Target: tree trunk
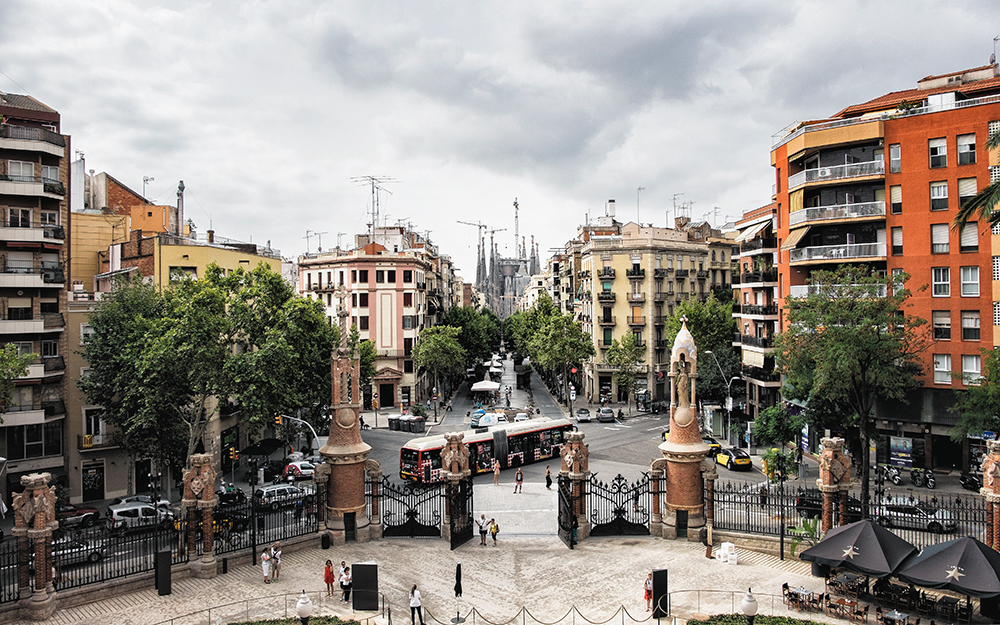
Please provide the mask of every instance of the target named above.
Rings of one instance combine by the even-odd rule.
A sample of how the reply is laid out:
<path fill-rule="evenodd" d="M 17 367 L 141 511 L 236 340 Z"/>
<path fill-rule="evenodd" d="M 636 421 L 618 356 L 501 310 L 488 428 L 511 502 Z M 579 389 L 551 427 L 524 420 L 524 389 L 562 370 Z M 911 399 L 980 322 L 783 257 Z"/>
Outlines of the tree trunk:
<path fill-rule="evenodd" d="M 862 508 L 863 518 L 870 518 L 869 506 L 870 478 L 870 450 L 869 435 L 867 427 L 867 419 L 859 419 L 860 438 L 862 446 L 861 455 L 861 499 L 863 503 Z"/>

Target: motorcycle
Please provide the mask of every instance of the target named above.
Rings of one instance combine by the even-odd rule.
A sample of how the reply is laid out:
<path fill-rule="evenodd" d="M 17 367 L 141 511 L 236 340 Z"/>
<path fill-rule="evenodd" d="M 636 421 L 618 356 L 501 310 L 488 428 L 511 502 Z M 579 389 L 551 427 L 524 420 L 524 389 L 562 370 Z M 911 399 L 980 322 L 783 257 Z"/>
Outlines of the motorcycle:
<path fill-rule="evenodd" d="M 960 484 L 964 489 L 977 492 L 982 488 L 982 482 L 980 476 L 974 473 L 970 473 L 962 472 L 960 475 Z"/>
<path fill-rule="evenodd" d="M 928 469 L 916 469 L 911 470 L 910 478 L 914 485 L 918 487 L 925 486 L 930 489 L 934 489 L 936 485 L 936 480 L 932 472 Z"/>
<path fill-rule="evenodd" d="M 882 467 L 883 475 L 883 479 L 886 481 L 891 481 L 895 485 L 899 485 L 901 481 L 900 471 L 898 467 L 889 465 L 885 465 Z"/>

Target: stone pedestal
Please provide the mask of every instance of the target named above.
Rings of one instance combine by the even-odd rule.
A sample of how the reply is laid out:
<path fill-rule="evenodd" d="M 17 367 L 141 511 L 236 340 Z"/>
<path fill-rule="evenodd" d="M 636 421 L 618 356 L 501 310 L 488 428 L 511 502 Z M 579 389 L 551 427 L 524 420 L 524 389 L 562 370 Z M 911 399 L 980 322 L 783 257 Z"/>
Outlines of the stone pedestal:
<path fill-rule="evenodd" d="M 215 492 L 216 473 L 213 467 L 211 454 L 193 454 L 189 460 L 190 468 L 183 471 L 184 494 L 182 505 L 185 512 L 186 526 L 186 540 L 189 557 L 189 568 L 193 577 L 202 578 L 214 578 L 216 574 L 216 560 L 214 554 L 214 533 L 213 510 L 217 503 Z M 202 536 L 202 556 L 197 559 L 197 537 L 200 528 Z"/>
<path fill-rule="evenodd" d="M 55 516 L 55 506 L 56 498 L 53 487 L 49 486 L 50 473 L 24 475 L 20 480 L 25 490 L 14 495 L 13 504 L 15 526 L 11 532 L 18 541 L 18 579 L 20 598 L 19 606 L 26 619 L 40 621 L 49 619 L 55 611 L 55 592 L 53 582 L 53 563 L 51 559 L 52 533 L 58 526 Z M 29 552 L 34 554 L 33 572 L 29 562 Z M 33 580 L 34 592 L 30 591 Z"/>
<path fill-rule="evenodd" d="M 983 485 L 980 492 L 986 501 L 986 544 L 995 549 L 1000 549 L 1000 440 L 989 440 L 987 444 L 987 455 L 982 464 L 983 478 Z"/>
<path fill-rule="evenodd" d="M 833 512 L 837 508 L 842 525 L 847 517 L 847 499 L 851 481 L 850 470 L 850 459 L 843 453 L 845 442 L 843 438 L 822 438 L 823 451 L 820 458 L 819 477 L 816 485 L 823 495 L 822 520 L 821 529 L 824 534 L 833 527 Z"/>
<path fill-rule="evenodd" d="M 585 437 L 584 432 L 571 432 L 566 434 L 566 442 L 561 452 L 561 467 L 559 472 L 560 476 L 568 477 L 571 485 L 570 497 L 572 512 L 576 519 L 577 525 L 577 543 L 589 537 L 591 528 L 587 508 L 587 495 L 585 488 L 589 474 L 589 446 L 583 442 Z"/>

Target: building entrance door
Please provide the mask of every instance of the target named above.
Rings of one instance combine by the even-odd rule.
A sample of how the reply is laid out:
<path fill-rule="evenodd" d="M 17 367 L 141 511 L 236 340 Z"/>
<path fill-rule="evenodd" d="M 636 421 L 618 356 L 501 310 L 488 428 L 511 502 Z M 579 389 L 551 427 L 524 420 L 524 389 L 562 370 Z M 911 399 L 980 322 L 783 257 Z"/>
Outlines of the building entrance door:
<path fill-rule="evenodd" d="M 92 501 L 105 499 L 105 468 L 102 462 L 101 464 L 84 465 L 83 470 L 82 496 L 84 501 Z"/>
<path fill-rule="evenodd" d="M 380 408 L 395 407 L 395 385 L 391 383 L 388 384 L 384 383 L 379 383 L 379 394 L 378 399 Z"/>

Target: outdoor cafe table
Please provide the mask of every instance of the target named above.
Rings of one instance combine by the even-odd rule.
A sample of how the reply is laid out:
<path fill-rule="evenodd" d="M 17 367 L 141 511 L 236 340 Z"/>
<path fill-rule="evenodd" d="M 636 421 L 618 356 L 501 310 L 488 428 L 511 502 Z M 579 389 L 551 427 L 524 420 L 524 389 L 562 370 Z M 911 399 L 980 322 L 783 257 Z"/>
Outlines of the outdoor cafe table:
<path fill-rule="evenodd" d="M 790 594 L 794 596 L 792 598 L 795 607 L 800 609 L 808 606 L 808 601 L 813 597 L 813 591 L 801 586 L 790 590 Z"/>
<path fill-rule="evenodd" d="M 833 604 L 840 614 L 850 614 L 858 605 L 858 601 L 844 598 L 840 598 Z"/>
<path fill-rule="evenodd" d="M 905 623 L 905 622 L 909 615 L 905 613 L 902 613 L 896 610 L 895 610 L 885 613 L 883 618 L 887 621 L 891 621 L 897 623 Z"/>

